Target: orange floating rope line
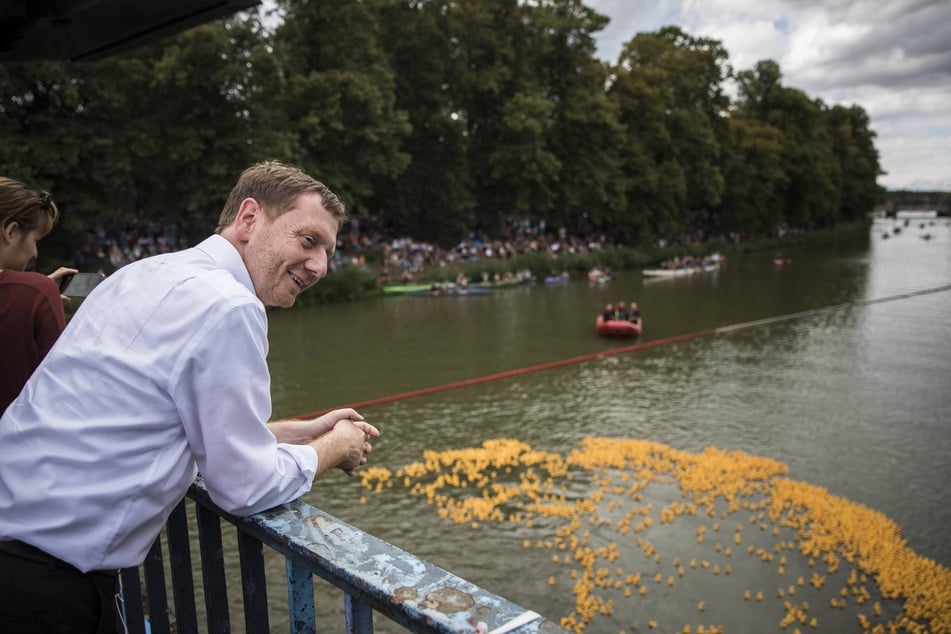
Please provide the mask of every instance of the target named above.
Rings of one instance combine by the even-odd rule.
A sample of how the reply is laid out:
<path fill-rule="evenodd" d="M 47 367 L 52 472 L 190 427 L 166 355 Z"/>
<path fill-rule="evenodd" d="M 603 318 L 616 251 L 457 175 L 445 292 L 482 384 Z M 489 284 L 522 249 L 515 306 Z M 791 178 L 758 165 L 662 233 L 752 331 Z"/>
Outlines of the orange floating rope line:
<path fill-rule="evenodd" d="M 926 294 L 951 290 L 951 284 L 881 298 L 841 304 L 711 329 L 707 329 L 685 334 L 614 348 L 607 350 L 488 375 L 367 400 L 339 407 L 327 408 L 304 414 L 296 415 L 293 419 L 305 419 L 317 417 L 334 409 L 345 407 L 359 409 L 480 384 L 526 374 L 642 350 L 703 337 L 727 333 L 742 329 L 838 310 L 852 306 L 865 305 L 898 300 Z"/>
<path fill-rule="evenodd" d="M 722 327 L 716 329 L 717 334 L 730 332 L 741 329 L 789 320 L 842 309 L 854 306 L 863 306 L 909 298 L 921 295 L 951 290 L 951 285 L 943 286 L 909 292 L 881 298 L 844 303 L 768 318 Z"/>
<path fill-rule="evenodd" d="M 716 334 L 716 330 L 710 329 L 692 333 L 596 352 L 576 357 L 549 362 L 441 385 L 368 400 L 344 406 L 357 409 L 475 385 L 554 368 L 650 348 L 700 337 Z M 339 407 L 334 407 L 292 417 L 296 419 L 304 419 L 316 417 Z"/>

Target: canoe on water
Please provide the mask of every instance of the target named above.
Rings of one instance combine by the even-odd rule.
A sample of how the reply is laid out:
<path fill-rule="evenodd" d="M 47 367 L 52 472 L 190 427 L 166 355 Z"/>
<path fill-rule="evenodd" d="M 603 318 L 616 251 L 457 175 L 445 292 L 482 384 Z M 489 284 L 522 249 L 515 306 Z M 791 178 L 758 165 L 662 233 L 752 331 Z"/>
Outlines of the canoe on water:
<path fill-rule="evenodd" d="M 640 335 L 642 331 L 642 320 L 639 318 L 636 323 L 624 320 L 604 320 L 603 316 L 599 315 L 596 319 L 596 328 L 597 334 L 604 336 L 617 337 L 636 337 Z"/>
<path fill-rule="evenodd" d="M 430 288 L 431 284 L 393 284 L 383 286 L 383 292 L 387 295 L 396 295 L 410 293 L 415 291 L 426 290 Z"/>
<path fill-rule="evenodd" d="M 644 269 L 642 272 L 643 275 L 649 277 L 659 277 L 663 278 L 672 277 L 679 277 L 691 275 L 698 273 L 710 272 L 719 270 L 719 265 L 702 265 L 689 267 L 665 269 Z"/>
<path fill-rule="evenodd" d="M 453 285 L 429 287 L 422 290 L 412 291 L 404 294 L 411 296 L 441 297 L 487 295 L 493 292 L 490 288 L 475 287 L 461 287 Z"/>

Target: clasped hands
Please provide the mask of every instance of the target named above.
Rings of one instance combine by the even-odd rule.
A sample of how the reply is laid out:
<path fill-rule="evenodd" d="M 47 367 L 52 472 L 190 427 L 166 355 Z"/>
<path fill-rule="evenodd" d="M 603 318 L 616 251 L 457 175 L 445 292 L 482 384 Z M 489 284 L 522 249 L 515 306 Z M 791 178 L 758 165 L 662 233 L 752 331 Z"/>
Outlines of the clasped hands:
<path fill-rule="evenodd" d="M 365 421 L 362 415 L 349 407 L 328 412 L 317 418 L 302 422 L 310 426 L 309 435 L 313 441 L 309 442 L 318 452 L 319 461 L 329 460 L 333 465 L 318 465 L 318 472 L 323 473 L 334 467 L 342 470 L 349 476 L 353 477 L 356 468 L 366 463 L 368 455 L 372 452 L 371 440 L 380 436 L 379 429 Z"/>

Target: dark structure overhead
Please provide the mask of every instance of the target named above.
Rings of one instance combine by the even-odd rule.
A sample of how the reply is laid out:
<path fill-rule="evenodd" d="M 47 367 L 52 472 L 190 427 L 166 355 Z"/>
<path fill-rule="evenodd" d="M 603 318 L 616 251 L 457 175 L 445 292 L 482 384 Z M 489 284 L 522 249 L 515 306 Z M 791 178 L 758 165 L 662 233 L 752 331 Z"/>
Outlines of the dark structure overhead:
<path fill-rule="evenodd" d="M 212 20 L 260 5 L 260 0 L 0 0 L 0 61 L 33 61 L 46 59 L 69 60 L 90 60 L 105 57 L 173 34 Z"/>

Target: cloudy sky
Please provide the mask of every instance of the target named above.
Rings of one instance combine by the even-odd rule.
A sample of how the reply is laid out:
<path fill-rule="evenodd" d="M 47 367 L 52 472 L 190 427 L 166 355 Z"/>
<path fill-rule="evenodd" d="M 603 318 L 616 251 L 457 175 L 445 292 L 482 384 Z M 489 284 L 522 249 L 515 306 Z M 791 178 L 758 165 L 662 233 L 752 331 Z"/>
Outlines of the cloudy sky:
<path fill-rule="evenodd" d="M 730 61 L 736 70 L 751 69 L 760 59 L 776 60 L 783 74 L 782 83 L 830 104 L 860 105 L 869 115 L 884 172 L 878 182 L 889 189 L 951 190 L 951 0 L 588 0 L 584 3 L 612 19 L 607 28 L 597 34 L 599 56 L 614 63 L 623 45 L 639 32 L 654 31 L 665 25 L 676 25 L 692 36 L 719 40 L 728 52 Z"/>

